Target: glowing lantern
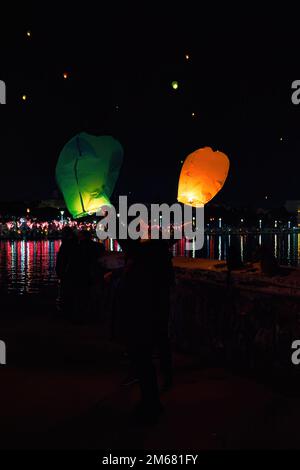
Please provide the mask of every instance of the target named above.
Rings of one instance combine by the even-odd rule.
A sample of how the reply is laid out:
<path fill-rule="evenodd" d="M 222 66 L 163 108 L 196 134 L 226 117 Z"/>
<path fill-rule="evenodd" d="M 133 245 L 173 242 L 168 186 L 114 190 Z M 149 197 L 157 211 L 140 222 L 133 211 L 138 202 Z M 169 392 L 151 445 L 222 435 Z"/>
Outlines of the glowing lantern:
<path fill-rule="evenodd" d="M 173 81 L 172 84 L 172 88 L 175 90 L 177 90 L 179 86 L 177 81 Z"/>
<path fill-rule="evenodd" d="M 63 194 L 67 208 L 74 218 L 78 218 L 97 211 L 104 205 L 110 204 L 109 198 L 113 192 L 123 160 L 123 150 L 121 144 L 111 136 L 94 136 L 83 132 L 72 138 L 65 146 L 60 154 L 56 168 L 56 179 L 59 187 Z"/>
<path fill-rule="evenodd" d="M 187 157 L 182 167 L 179 181 L 178 194 L 178 202 L 195 207 L 201 207 L 210 201 L 222 188 L 227 178 L 230 163 L 228 158 L 223 152 L 214 152 L 209 146 L 194 152 Z"/>
<path fill-rule="evenodd" d="M 63 77 L 65 80 L 68 79 L 68 74 L 69 73 L 65 72 L 63 73 Z"/>

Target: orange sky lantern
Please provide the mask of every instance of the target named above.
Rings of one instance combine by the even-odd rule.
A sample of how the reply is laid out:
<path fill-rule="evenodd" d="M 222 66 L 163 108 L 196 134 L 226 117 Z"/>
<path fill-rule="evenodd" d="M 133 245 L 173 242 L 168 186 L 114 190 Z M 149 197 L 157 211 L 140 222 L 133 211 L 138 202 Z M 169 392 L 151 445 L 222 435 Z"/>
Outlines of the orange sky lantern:
<path fill-rule="evenodd" d="M 202 207 L 207 203 L 220 191 L 224 184 L 228 175 L 230 163 L 228 157 L 223 153 L 218 151 L 214 152 L 210 147 L 206 147 L 197 150 L 189 155 L 183 164 L 180 176 L 178 190 L 178 202 L 195 207 Z"/>

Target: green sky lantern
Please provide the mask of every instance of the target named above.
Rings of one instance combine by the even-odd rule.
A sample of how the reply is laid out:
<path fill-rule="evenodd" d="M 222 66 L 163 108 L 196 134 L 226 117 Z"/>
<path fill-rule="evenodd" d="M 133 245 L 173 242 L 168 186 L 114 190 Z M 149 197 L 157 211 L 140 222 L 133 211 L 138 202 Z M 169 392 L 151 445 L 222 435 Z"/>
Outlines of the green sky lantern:
<path fill-rule="evenodd" d="M 97 212 L 102 206 L 110 203 L 109 199 L 113 192 L 123 160 L 123 149 L 120 143 L 111 136 L 95 136 L 82 132 L 71 139 L 64 147 L 60 154 L 56 168 L 56 179 L 59 187 L 64 197 L 67 208 L 74 218 L 82 217 L 88 214 Z"/>

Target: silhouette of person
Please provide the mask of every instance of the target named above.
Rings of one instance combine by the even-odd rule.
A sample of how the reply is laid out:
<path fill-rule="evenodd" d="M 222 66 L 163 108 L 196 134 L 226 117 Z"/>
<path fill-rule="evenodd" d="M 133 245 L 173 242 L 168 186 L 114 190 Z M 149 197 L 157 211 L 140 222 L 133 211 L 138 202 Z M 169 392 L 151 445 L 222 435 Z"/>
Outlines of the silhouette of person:
<path fill-rule="evenodd" d="M 155 287 L 154 292 L 154 299 L 155 303 L 157 327 L 156 344 L 159 354 L 160 366 L 163 378 L 163 388 L 167 389 L 171 387 L 173 383 L 173 377 L 172 356 L 169 335 L 170 307 L 170 290 L 175 281 L 174 271 L 172 263 L 172 259 L 169 247 L 169 242 L 166 240 L 148 240 L 143 245 L 143 249 L 148 251 L 149 269 L 151 269 Z"/>
<path fill-rule="evenodd" d="M 264 274 L 271 277 L 279 274 L 280 270 L 278 262 L 274 255 L 270 246 L 266 245 L 265 246 L 261 246 L 257 249 L 256 254 L 257 259 L 260 261 L 261 271 Z"/>
<path fill-rule="evenodd" d="M 115 336 L 124 341 L 133 368 L 139 381 L 141 396 L 141 403 L 138 409 L 138 415 L 143 421 L 152 422 L 156 420 L 162 411 L 159 394 L 157 376 L 152 357 L 154 349 L 158 346 L 160 354 L 160 360 L 165 378 L 165 386 L 172 384 L 172 367 L 171 354 L 168 337 L 169 301 L 170 273 L 164 243 L 157 241 L 131 243 L 127 255 L 127 263 L 120 280 L 116 294 L 116 307 Z"/>
<path fill-rule="evenodd" d="M 73 281 L 72 262 L 75 250 L 77 244 L 77 240 L 74 231 L 69 227 L 65 227 L 62 231 L 62 243 L 59 250 L 57 255 L 56 266 L 56 273 L 60 281 L 60 296 L 62 309 L 64 316 L 70 317 L 73 309 Z"/>
<path fill-rule="evenodd" d="M 241 253 L 240 248 L 238 244 L 238 240 L 235 238 L 233 238 L 231 244 L 228 248 L 227 259 L 227 263 L 228 271 L 230 272 L 236 270 L 242 269 L 244 265 L 243 264 L 241 257 Z"/>
<path fill-rule="evenodd" d="M 95 302 L 95 292 L 98 288 L 101 292 L 103 288 L 104 276 L 104 271 L 99 261 L 103 255 L 105 249 L 103 245 L 92 240 L 91 232 L 87 230 L 82 230 L 78 232 L 78 241 L 71 264 L 73 274 L 74 296 L 76 300 L 75 320 L 83 323 L 95 318 L 97 314 Z"/>

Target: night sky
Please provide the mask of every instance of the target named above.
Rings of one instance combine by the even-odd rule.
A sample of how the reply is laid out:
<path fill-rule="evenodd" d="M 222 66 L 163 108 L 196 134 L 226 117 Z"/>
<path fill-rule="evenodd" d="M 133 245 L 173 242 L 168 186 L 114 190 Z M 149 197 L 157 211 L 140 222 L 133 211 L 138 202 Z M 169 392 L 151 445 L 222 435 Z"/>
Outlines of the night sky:
<path fill-rule="evenodd" d="M 0 200 L 33 200 L 59 196 L 54 177 L 55 167 L 60 150 L 71 137 L 83 130 L 97 134 L 111 134 L 121 142 L 125 151 L 124 163 L 115 195 L 131 193 L 133 200 L 140 202 L 175 202 L 181 163 L 189 153 L 203 146 L 209 146 L 227 153 L 231 161 L 230 175 L 223 190 L 217 198 L 217 202 L 260 205 L 267 195 L 272 200 L 300 199 L 300 107 L 291 103 L 291 83 L 300 78 L 299 55 L 300 34 L 295 13 L 273 15 L 245 9 L 232 18 L 230 12 L 217 10 L 209 14 L 197 6 L 175 3 L 163 11 L 150 4 L 137 8 L 119 7 L 107 8 L 98 3 L 81 2 L 72 4 L 65 2 L 69 10 L 42 2 L 34 8 L 15 3 L 15 10 L 1 15 L 1 50 L 0 79 L 7 83 L 7 105 L 0 107 L 1 166 L 0 181 Z M 178 90 L 173 90 L 171 84 L 175 79 L 179 84 Z"/>

